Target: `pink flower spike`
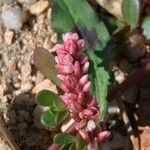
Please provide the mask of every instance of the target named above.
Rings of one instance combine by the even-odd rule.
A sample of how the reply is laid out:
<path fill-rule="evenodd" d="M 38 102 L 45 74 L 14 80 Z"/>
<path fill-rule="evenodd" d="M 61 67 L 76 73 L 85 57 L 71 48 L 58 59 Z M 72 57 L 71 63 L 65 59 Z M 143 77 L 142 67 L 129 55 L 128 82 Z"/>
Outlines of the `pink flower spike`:
<path fill-rule="evenodd" d="M 82 70 L 83 74 L 86 74 L 88 72 L 89 66 L 89 62 L 87 62 L 83 65 Z"/>
<path fill-rule="evenodd" d="M 84 85 L 83 90 L 84 92 L 88 92 L 90 88 L 91 84 L 90 80 L 89 82 Z"/>
<path fill-rule="evenodd" d="M 110 137 L 110 132 L 108 131 L 102 131 L 104 132 L 100 132 L 95 139 L 95 140 L 100 142 L 107 138 L 109 135 Z"/>
<path fill-rule="evenodd" d="M 58 73 L 58 78 L 62 81 L 61 88 L 64 93 L 61 97 L 62 101 L 65 103 L 70 115 L 70 118 L 74 120 L 76 124 L 76 125 L 75 129 L 78 131 L 82 138 L 90 142 L 90 144 L 95 142 L 96 143 L 103 140 L 104 139 L 109 136 L 110 132 L 106 131 L 98 133 L 99 129 L 100 129 L 99 124 L 99 116 L 100 110 L 94 96 L 90 95 L 89 88 L 90 90 L 91 83 L 88 79 L 88 74 L 87 74 L 89 67 L 88 57 L 86 56 L 80 55 L 82 54 L 81 49 L 84 46 L 85 42 L 83 39 L 79 39 L 79 36 L 75 33 L 70 33 L 72 32 L 64 34 L 63 35 L 64 44 L 61 44 L 56 46 L 57 50 L 56 52 L 57 56 L 55 57 L 56 65 L 56 69 L 58 70 L 59 74 Z M 91 147 L 94 148 L 96 147 Z"/>
<path fill-rule="evenodd" d="M 83 87 L 88 81 L 88 74 L 84 75 L 79 81 L 79 82 Z"/>

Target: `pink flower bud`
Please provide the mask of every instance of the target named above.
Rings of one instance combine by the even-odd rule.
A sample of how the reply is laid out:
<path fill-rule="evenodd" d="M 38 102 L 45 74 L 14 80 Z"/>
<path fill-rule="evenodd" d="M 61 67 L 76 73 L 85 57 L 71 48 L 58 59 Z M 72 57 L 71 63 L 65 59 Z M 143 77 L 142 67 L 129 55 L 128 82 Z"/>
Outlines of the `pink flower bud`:
<path fill-rule="evenodd" d="M 69 49 L 68 47 L 69 53 L 70 55 L 75 56 L 77 52 L 77 48 L 76 45 L 72 44 L 73 45 L 70 45 Z"/>
<path fill-rule="evenodd" d="M 88 72 L 89 66 L 89 62 L 87 62 L 83 65 L 82 70 L 83 74 L 86 74 Z"/>
<path fill-rule="evenodd" d="M 73 63 L 73 57 L 69 54 L 68 54 L 63 58 L 64 60 L 64 64 Z"/>
<path fill-rule="evenodd" d="M 83 90 L 84 92 L 88 92 L 90 88 L 91 84 L 90 80 L 89 82 L 84 85 Z"/>
<path fill-rule="evenodd" d="M 88 63 L 88 57 L 86 56 L 84 56 L 81 61 L 81 63 L 82 65 L 86 63 L 87 61 Z"/>
<path fill-rule="evenodd" d="M 73 40 L 77 41 L 79 38 L 77 33 L 72 33 L 70 32 L 62 35 L 64 42 L 66 42 L 71 39 L 72 40 Z"/>
<path fill-rule="evenodd" d="M 78 97 L 77 102 L 81 104 L 85 103 L 84 102 L 84 93 L 82 92 L 81 91 L 78 95 Z"/>
<path fill-rule="evenodd" d="M 89 109 L 85 109 L 81 112 L 86 116 L 92 116 L 93 115 L 93 111 Z"/>
<path fill-rule="evenodd" d="M 74 69 L 73 64 L 71 63 L 67 63 L 69 64 L 64 65 L 63 71 L 65 72 L 63 73 L 69 74 L 73 73 Z"/>
<path fill-rule="evenodd" d="M 66 76 L 61 74 L 58 74 L 57 76 L 60 80 L 65 81 L 66 80 Z"/>
<path fill-rule="evenodd" d="M 84 47 L 85 43 L 83 39 L 77 41 L 78 49 L 80 49 Z"/>
<path fill-rule="evenodd" d="M 58 63 L 59 63 L 58 56 L 53 57 L 55 58 L 55 62 Z"/>
<path fill-rule="evenodd" d="M 88 74 L 84 75 L 79 81 L 79 82 L 83 87 L 88 81 Z"/>
<path fill-rule="evenodd" d="M 109 135 L 110 137 L 110 132 L 108 131 L 102 131 L 104 132 L 100 132 L 95 139 L 95 140 L 100 142 L 101 141 L 102 141 L 108 137 Z"/>
<path fill-rule="evenodd" d="M 80 65 L 78 61 L 76 61 L 74 65 L 74 75 L 76 76 L 80 76 Z"/>
<path fill-rule="evenodd" d="M 68 92 L 67 93 L 71 91 L 66 85 L 66 84 L 63 83 L 61 86 L 61 88 L 64 92 Z"/>

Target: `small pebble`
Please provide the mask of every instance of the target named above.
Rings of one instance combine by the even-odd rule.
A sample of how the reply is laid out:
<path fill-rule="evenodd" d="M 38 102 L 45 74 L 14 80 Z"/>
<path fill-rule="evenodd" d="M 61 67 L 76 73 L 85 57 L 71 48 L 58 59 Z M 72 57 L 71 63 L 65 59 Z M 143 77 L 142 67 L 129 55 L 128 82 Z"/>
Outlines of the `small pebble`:
<path fill-rule="evenodd" d="M 37 2 L 30 7 L 30 13 L 34 15 L 38 15 L 41 14 L 45 9 L 46 11 L 46 7 L 47 8 L 49 4 L 48 1 L 43 1 L 41 0 Z"/>
<path fill-rule="evenodd" d="M 6 31 L 4 34 L 4 38 L 5 42 L 7 45 L 11 45 L 12 43 L 13 38 L 14 34 L 14 32 L 12 31 Z"/>
<path fill-rule="evenodd" d="M 24 22 L 26 21 L 26 13 L 18 7 L 13 7 L 15 8 L 11 8 L 5 11 L 3 11 L 1 17 L 2 17 L 2 21 L 5 27 L 9 29 L 13 29 L 17 30 L 21 29 L 21 26 L 22 28 Z"/>
<path fill-rule="evenodd" d="M 45 79 L 45 80 L 36 85 L 33 89 L 32 92 L 36 94 L 40 91 L 44 89 L 50 90 L 54 92 L 55 93 L 57 93 L 57 89 L 55 84 L 52 83 L 49 79 Z"/>
<path fill-rule="evenodd" d="M 16 62 L 13 58 L 12 60 L 9 60 L 7 64 L 6 63 L 8 70 L 8 71 L 12 73 L 16 71 Z"/>
<path fill-rule="evenodd" d="M 35 3 L 37 0 L 18 0 L 19 2 L 19 3 L 27 5 L 31 5 Z"/>
<path fill-rule="evenodd" d="M 12 3 L 13 0 L 0 0 L 0 3 L 5 4 L 5 3 L 9 4 Z"/>
<path fill-rule="evenodd" d="M 3 96 L 5 91 L 2 85 L 0 83 L 0 96 Z"/>
<path fill-rule="evenodd" d="M 33 85 L 30 81 L 26 80 L 22 80 L 21 87 L 21 91 L 25 93 L 26 92 L 30 91 L 32 89 Z"/>

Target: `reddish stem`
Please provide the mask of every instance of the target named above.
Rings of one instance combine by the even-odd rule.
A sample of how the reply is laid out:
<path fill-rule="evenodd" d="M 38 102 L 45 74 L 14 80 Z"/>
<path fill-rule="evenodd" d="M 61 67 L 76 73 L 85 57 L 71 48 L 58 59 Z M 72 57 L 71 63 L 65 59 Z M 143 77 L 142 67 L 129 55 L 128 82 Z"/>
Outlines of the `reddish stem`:
<path fill-rule="evenodd" d="M 118 85 L 112 88 L 108 94 L 108 100 L 111 101 L 120 97 L 121 95 L 122 94 L 130 88 L 138 84 L 141 79 L 146 75 L 150 74 L 150 62 L 149 62 L 144 65 L 140 67 L 130 75 L 129 75 L 125 81 Z"/>

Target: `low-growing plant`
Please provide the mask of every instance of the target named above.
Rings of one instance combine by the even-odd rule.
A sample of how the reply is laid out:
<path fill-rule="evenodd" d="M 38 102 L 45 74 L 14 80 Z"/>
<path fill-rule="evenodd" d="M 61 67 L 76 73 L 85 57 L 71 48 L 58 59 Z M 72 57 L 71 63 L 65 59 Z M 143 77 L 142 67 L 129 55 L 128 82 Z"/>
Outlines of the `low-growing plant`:
<path fill-rule="evenodd" d="M 108 30 L 88 2 L 84 0 L 50 0 L 53 9 L 51 22 L 58 35 L 58 41 L 62 44 L 57 44 L 55 47 L 56 53 L 52 54 L 42 48 L 37 48 L 34 53 L 34 60 L 37 67 L 45 76 L 53 81 L 57 86 L 59 90 L 59 94 L 56 94 L 51 91 L 47 90 L 40 91 L 36 97 L 38 104 L 50 108 L 42 114 L 41 119 L 42 123 L 56 131 L 53 140 L 54 144 L 49 147 L 49 150 L 59 149 L 63 150 L 70 149 L 68 150 L 77 149 L 75 150 L 89 149 L 96 150 L 99 143 L 109 137 L 111 133 L 101 126 L 101 122 L 105 123 L 108 105 L 108 101 L 116 99 L 124 92 L 131 87 L 138 84 L 142 84 L 140 82 L 145 76 L 150 74 L 150 64 L 149 62 L 138 68 L 130 75 L 126 79 L 123 83 L 112 88 L 111 89 L 112 74 L 109 68 L 110 61 L 115 53 L 114 47 L 115 45 L 111 38 Z M 122 23 L 124 27 L 127 23 L 131 28 L 131 30 L 137 28 L 140 14 L 140 1 L 124 0 L 122 5 L 122 10 L 125 22 Z M 147 16 L 142 23 L 143 34 L 149 39 L 148 25 L 150 20 Z M 128 6 L 130 11 L 125 11 Z"/>

